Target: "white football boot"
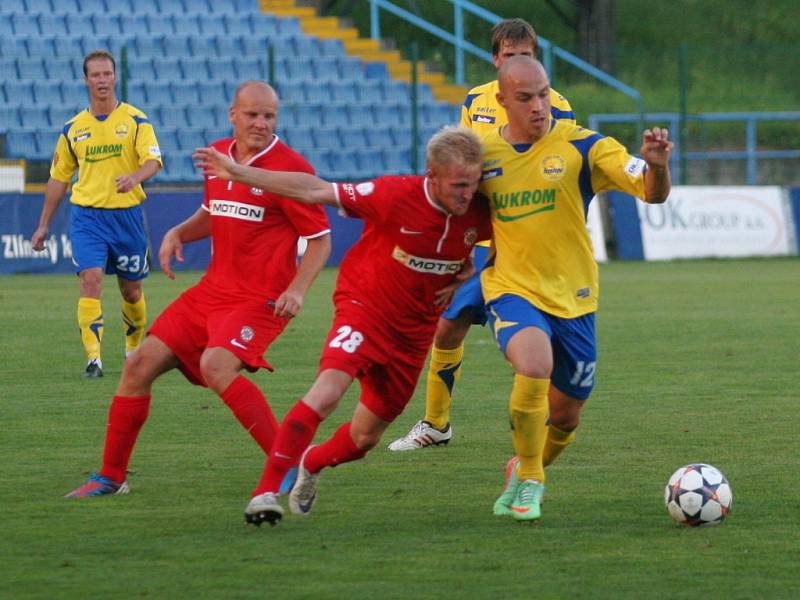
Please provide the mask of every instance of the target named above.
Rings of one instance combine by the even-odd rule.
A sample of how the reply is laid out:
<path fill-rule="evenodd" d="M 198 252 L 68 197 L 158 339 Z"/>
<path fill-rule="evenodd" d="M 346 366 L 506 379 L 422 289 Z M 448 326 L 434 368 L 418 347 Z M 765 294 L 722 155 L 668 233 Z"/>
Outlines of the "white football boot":
<path fill-rule="evenodd" d="M 426 421 L 420 419 L 405 436 L 396 440 L 389 444 L 388 449 L 391 451 L 409 451 L 424 448 L 433 445 L 446 445 L 452 437 L 452 428 L 449 423 L 444 431 L 439 430 Z"/>

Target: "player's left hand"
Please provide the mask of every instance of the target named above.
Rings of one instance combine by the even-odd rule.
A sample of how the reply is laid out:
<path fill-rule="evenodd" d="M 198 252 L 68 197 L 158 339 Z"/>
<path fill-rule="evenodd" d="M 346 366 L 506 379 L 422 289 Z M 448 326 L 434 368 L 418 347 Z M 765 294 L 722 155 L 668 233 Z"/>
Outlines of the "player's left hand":
<path fill-rule="evenodd" d="M 643 142 L 640 151 L 641 156 L 651 167 L 666 167 L 669 161 L 671 152 L 674 145 L 669 139 L 669 131 L 665 128 L 654 127 L 651 129 L 646 129 L 643 133 Z"/>
<path fill-rule="evenodd" d="M 303 307 L 303 295 L 293 290 L 285 290 L 274 303 L 274 315 L 278 317 L 290 319 L 297 315 Z"/>
<path fill-rule="evenodd" d="M 229 180 L 233 179 L 233 169 L 236 163 L 228 157 L 211 147 L 197 148 L 192 157 L 197 168 L 201 170 L 207 176 L 211 176 Z"/>
<path fill-rule="evenodd" d="M 461 269 L 456 275 L 454 280 L 448 285 L 442 288 L 435 293 L 435 297 L 434 304 L 437 306 L 449 304 L 456 290 L 475 274 L 475 268 L 470 255 L 465 261 Z"/>
<path fill-rule="evenodd" d="M 130 175 L 122 175 L 115 179 L 117 193 L 126 193 L 132 190 L 139 182 Z"/>

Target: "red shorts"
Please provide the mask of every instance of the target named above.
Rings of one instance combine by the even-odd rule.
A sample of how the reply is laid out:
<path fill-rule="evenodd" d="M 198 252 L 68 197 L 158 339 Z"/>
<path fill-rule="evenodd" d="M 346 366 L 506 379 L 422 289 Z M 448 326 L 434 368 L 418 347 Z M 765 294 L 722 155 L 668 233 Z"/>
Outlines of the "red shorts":
<path fill-rule="evenodd" d="M 197 385 L 206 386 L 200 370 L 200 358 L 206 348 L 221 347 L 230 351 L 244 363 L 246 369 L 252 372 L 260 368 L 273 369 L 263 356 L 272 342 L 278 337 L 288 323 L 288 319 L 275 317 L 271 308 L 261 301 L 243 302 L 214 294 L 200 284 L 190 288 L 169 305 L 153 323 L 147 334 L 157 337 L 169 347 L 181 363 L 179 367 L 189 381 Z"/>
<path fill-rule="evenodd" d="M 361 306 L 343 303 L 342 307 L 337 307 L 334 321 L 325 343 L 320 362 L 320 371 L 330 368 L 341 370 L 358 379 L 361 385 L 360 401 L 383 421 L 392 422 L 401 414 L 413 395 L 433 337 L 433 329 L 426 345 L 413 345 L 405 343 L 369 316 Z"/>

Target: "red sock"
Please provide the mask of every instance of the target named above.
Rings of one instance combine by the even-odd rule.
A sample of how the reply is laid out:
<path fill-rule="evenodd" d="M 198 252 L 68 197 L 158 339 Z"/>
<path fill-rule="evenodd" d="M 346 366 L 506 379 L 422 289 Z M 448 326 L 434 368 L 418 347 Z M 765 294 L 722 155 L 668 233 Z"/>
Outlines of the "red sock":
<path fill-rule="evenodd" d="M 260 481 L 252 496 L 261 494 L 268 491 L 277 493 L 285 475 L 290 469 L 298 464 L 301 456 L 312 440 L 320 423 L 323 419 L 317 412 L 302 401 L 298 401 L 290 410 L 285 417 L 280 427 L 271 452 Z"/>
<path fill-rule="evenodd" d="M 221 398 L 232 411 L 242 426 L 263 450 L 265 455 L 268 455 L 273 445 L 278 428 L 278 423 L 264 395 L 256 385 L 244 376 L 240 375 L 221 393 Z"/>
<path fill-rule="evenodd" d="M 347 422 L 341 426 L 328 441 L 310 450 L 306 455 L 304 461 L 304 467 L 311 473 L 316 473 L 325 467 L 334 467 L 340 464 L 357 460 L 365 456 L 367 452 L 357 447 L 351 436 L 351 423 Z"/>
<path fill-rule="evenodd" d="M 103 456 L 103 465 L 99 474 L 118 483 L 125 482 L 128 464 L 140 430 L 148 417 L 151 395 L 136 397 L 114 396 L 110 407 Z"/>

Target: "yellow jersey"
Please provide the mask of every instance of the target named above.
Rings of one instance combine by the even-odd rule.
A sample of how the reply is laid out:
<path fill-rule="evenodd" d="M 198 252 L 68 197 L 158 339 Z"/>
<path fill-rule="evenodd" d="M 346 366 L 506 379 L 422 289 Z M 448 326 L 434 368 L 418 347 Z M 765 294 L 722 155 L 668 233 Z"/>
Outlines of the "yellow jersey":
<path fill-rule="evenodd" d="M 146 198 L 141 183 L 126 193 L 117 193 L 115 179 L 122 175 L 128 175 L 136 171 L 148 160 L 155 160 L 162 164 L 160 148 L 152 125 L 145 114 L 129 104 L 120 102 L 109 115 L 94 116 L 88 108 L 79 113 L 65 124 L 57 142 L 51 165 L 50 177 L 68 184 L 78 169 L 78 179 L 72 190 L 71 203 L 83 206 L 107 209 L 126 208 L 140 204 Z"/>
<path fill-rule="evenodd" d="M 461 126 L 472 129 L 480 136 L 507 123 L 508 121 L 504 108 L 497 102 L 496 95 L 499 91 L 499 81 L 495 80 L 470 89 L 461 110 Z M 565 120 L 575 124 L 575 117 L 571 106 L 566 98 L 551 88 L 550 92 L 551 108 L 551 114 L 554 119 Z M 477 246 L 490 246 L 490 241 L 477 242 Z"/>
<path fill-rule="evenodd" d="M 597 310 L 599 288 L 598 271 L 585 221 L 589 204 L 596 193 L 616 189 L 643 199 L 646 162 L 632 155 L 616 140 L 567 122 L 552 120 L 550 131 L 534 145 L 511 145 L 502 138 L 500 127 L 482 136 L 485 152 L 480 190 L 488 199 L 491 207 L 493 228 L 492 257 L 481 277 L 484 298 L 488 302 L 506 293 L 523 297 L 545 312 L 561 318 L 574 318 Z"/>

